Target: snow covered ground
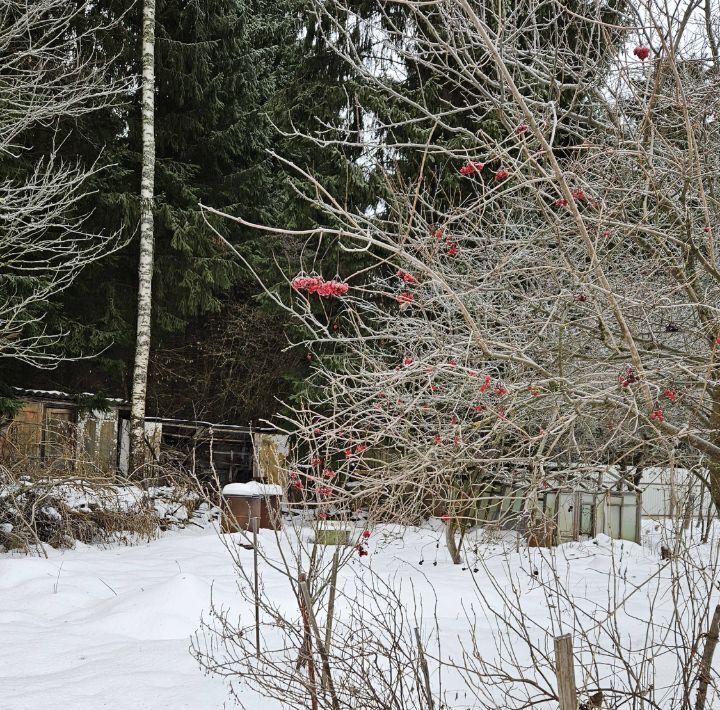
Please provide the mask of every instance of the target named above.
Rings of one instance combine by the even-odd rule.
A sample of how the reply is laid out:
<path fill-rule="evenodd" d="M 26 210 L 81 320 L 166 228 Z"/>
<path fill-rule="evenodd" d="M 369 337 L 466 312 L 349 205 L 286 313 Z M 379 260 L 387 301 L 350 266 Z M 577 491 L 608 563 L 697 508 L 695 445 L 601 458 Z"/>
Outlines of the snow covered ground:
<path fill-rule="evenodd" d="M 48 550 L 48 559 L 10 554 L 0 556 L 0 707 L 4 710 L 37 710 L 48 707 L 58 710 L 216 710 L 229 700 L 225 680 L 205 675 L 189 653 L 190 638 L 212 599 L 250 620 L 253 614 L 238 594 L 231 555 L 214 528 L 175 530 L 150 543 L 101 549 L 82 545 L 67 551 Z M 470 633 L 461 602 L 478 604 L 478 588 L 493 605 L 495 591 L 483 575 L 491 574 L 503 584 L 521 583 L 521 599 L 539 628 L 556 624 L 565 611 L 554 609 L 532 574 L 543 574 L 538 550 L 516 551 L 480 541 L 476 550 L 486 562 L 453 567 L 442 544 L 441 525 L 438 520 L 433 527 L 401 529 L 395 526 L 377 526 L 368 541 L 369 556 L 355 559 L 341 573 L 341 585 L 351 583 L 356 574 L 371 565 L 387 579 L 411 580 L 424 600 L 424 612 L 429 615 L 435 603 L 429 588 L 436 590 L 438 619 L 445 651 L 451 655 L 458 638 Z M 624 595 L 648 577 L 660 578 L 655 591 L 662 587 L 658 549 L 660 530 L 646 522 L 643 546 L 599 540 L 565 545 L 559 552 L 558 574 L 588 607 L 589 615 L 608 608 L 608 589 L 618 582 L 608 571 L 620 565 Z M 294 599 L 280 575 L 264 567 L 263 584 L 281 605 L 294 606 Z M 639 629 L 650 607 L 644 590 L 623 604 L 623 614 Z M 492 616 L 487 609 L 479 615 L 475 638 L 483 649 L 494 649 Z M 279 705 L 243 688 L 243 701 L 252 710 L 272 710 Z M 459 707 L 472 707 L 472 702 L 451 677 L 444 686 L 450 700 L 459 692 Z M 269 550 L 275 544 L 272 534 L 264 530 L 260 537 Z M 568 610 L 566 628 L 554 628 L 553 633 L 572 630 L 573 620 Z M 240 558 L 250 562 L 253 552 L 240 550 Z M 710 546 L 700 548 L 704 559 L 710 555 Z M 659 614 L 664 602 L 659 600 L 653 613 Z M 307 527 L 300 535 L 310 536 Z"/>

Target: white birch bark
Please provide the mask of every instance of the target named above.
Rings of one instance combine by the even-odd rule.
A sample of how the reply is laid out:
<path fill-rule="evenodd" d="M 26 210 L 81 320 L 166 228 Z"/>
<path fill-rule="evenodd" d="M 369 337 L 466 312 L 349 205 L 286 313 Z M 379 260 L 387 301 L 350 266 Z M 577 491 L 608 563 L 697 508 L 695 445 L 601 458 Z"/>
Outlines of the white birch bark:
<path fill-rule="evenodd" d="M 131 444 L 130 469 L 135 475 L 142 474 L 145 459 L 144 436 L 144 425 L 148 367 L 151 335 L 152 281 L 154 255 L 153 210 L 155 153 L 154 118 L 154 93 L 155 85 L 154 62 L 155 26 L 155 0 L 144 0 L 143 19 L 142 64 L 142 140 L 143 148 L 141 182 L 140 241 L 137 330 L 131 405 Z"/>

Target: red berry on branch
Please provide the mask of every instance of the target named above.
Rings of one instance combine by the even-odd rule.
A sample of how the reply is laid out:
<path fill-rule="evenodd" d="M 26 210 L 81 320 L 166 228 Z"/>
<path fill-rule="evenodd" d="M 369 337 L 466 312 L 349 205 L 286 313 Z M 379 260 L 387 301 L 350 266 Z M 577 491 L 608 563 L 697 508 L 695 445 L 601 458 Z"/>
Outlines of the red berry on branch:
<path fill-rule="evenodd" d="M 467 161 L 466 164 L 461 167 L 459 171 L 461 175 L 469 175 L 478 172 L 482 171 L 484 168 L 484 163 L 477 161 Z"/>
<path fill-rule="evenodd" d="M 649 56 L 651 50 L 647 47 L 642 46 L 638 46 L 633 50 L 633 54 L 642 61 L 646 60 Z"/>

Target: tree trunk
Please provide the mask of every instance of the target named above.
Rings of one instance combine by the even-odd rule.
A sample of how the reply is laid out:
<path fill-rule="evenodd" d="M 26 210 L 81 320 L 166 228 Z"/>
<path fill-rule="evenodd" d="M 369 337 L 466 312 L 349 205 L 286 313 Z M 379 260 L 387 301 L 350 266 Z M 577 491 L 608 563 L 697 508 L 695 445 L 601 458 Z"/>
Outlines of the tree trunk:
<path fill-rule="evenodd" d="M 144 0 L 143 14 L 142 65 L 142 164 L 140 200 L 140 252 L 138 274 L 139 279 L 138 294 L 136 347 L 132 388 L 130 435 L 130 474 L 143 477 L 145 459 L 144 428 L 145 409 L 151 329 L 152 283 L 154 255 L 153 212 L 155 158 L 154 105 L 155 76 L 154 71 L 155 21 L 155 0 Z"/>
<path fill-rule="evenodd" d="M 716 513 L 720 516 L 720 459 L 708 456 L 708 478 L 710 489 L 710 495 L 715 508 Z M 715 384 L 712 391 L 712 399 L 711 430 L 714 435 L 712 443 L 716 445 L 720 444 L 720 384 Z"/>
<path fill-rule="evenodd" d="M 462 560 L 460 550 L 456 541 L 455 536 L 458 526 L 456 522 L 452 517 L 446 522 L 446 544 L 453 564 L 461 564 Z"/>

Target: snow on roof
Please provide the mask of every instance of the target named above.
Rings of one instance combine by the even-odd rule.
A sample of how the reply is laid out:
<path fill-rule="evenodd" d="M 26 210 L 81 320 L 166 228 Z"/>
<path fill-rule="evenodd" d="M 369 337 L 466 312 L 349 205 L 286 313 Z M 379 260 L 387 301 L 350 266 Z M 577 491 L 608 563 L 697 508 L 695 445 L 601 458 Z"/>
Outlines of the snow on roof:
<path fill-rule="evenodd" d="M 272 484 L 262 484 L 254 481 L 246 483 L 232 483 L 225 486 L 222 491 L 222 495 L 253 496 L 275 496 L 284 494 L 281 486 Z"/>
<path fill-rule="evenodd" d="M 75 401 L 80 397 L 97 397 L 97 393 L 84 392 L 76 394 L 72 394 L 61 391 L 13 387 L 18 394 L 33 397 L 53 399 L 60 399 L 70 401 Z M 128 404 L 127 400 L 121 398 L 103 397 L 105 401 L 111 404 L 122 405 Z"/>

